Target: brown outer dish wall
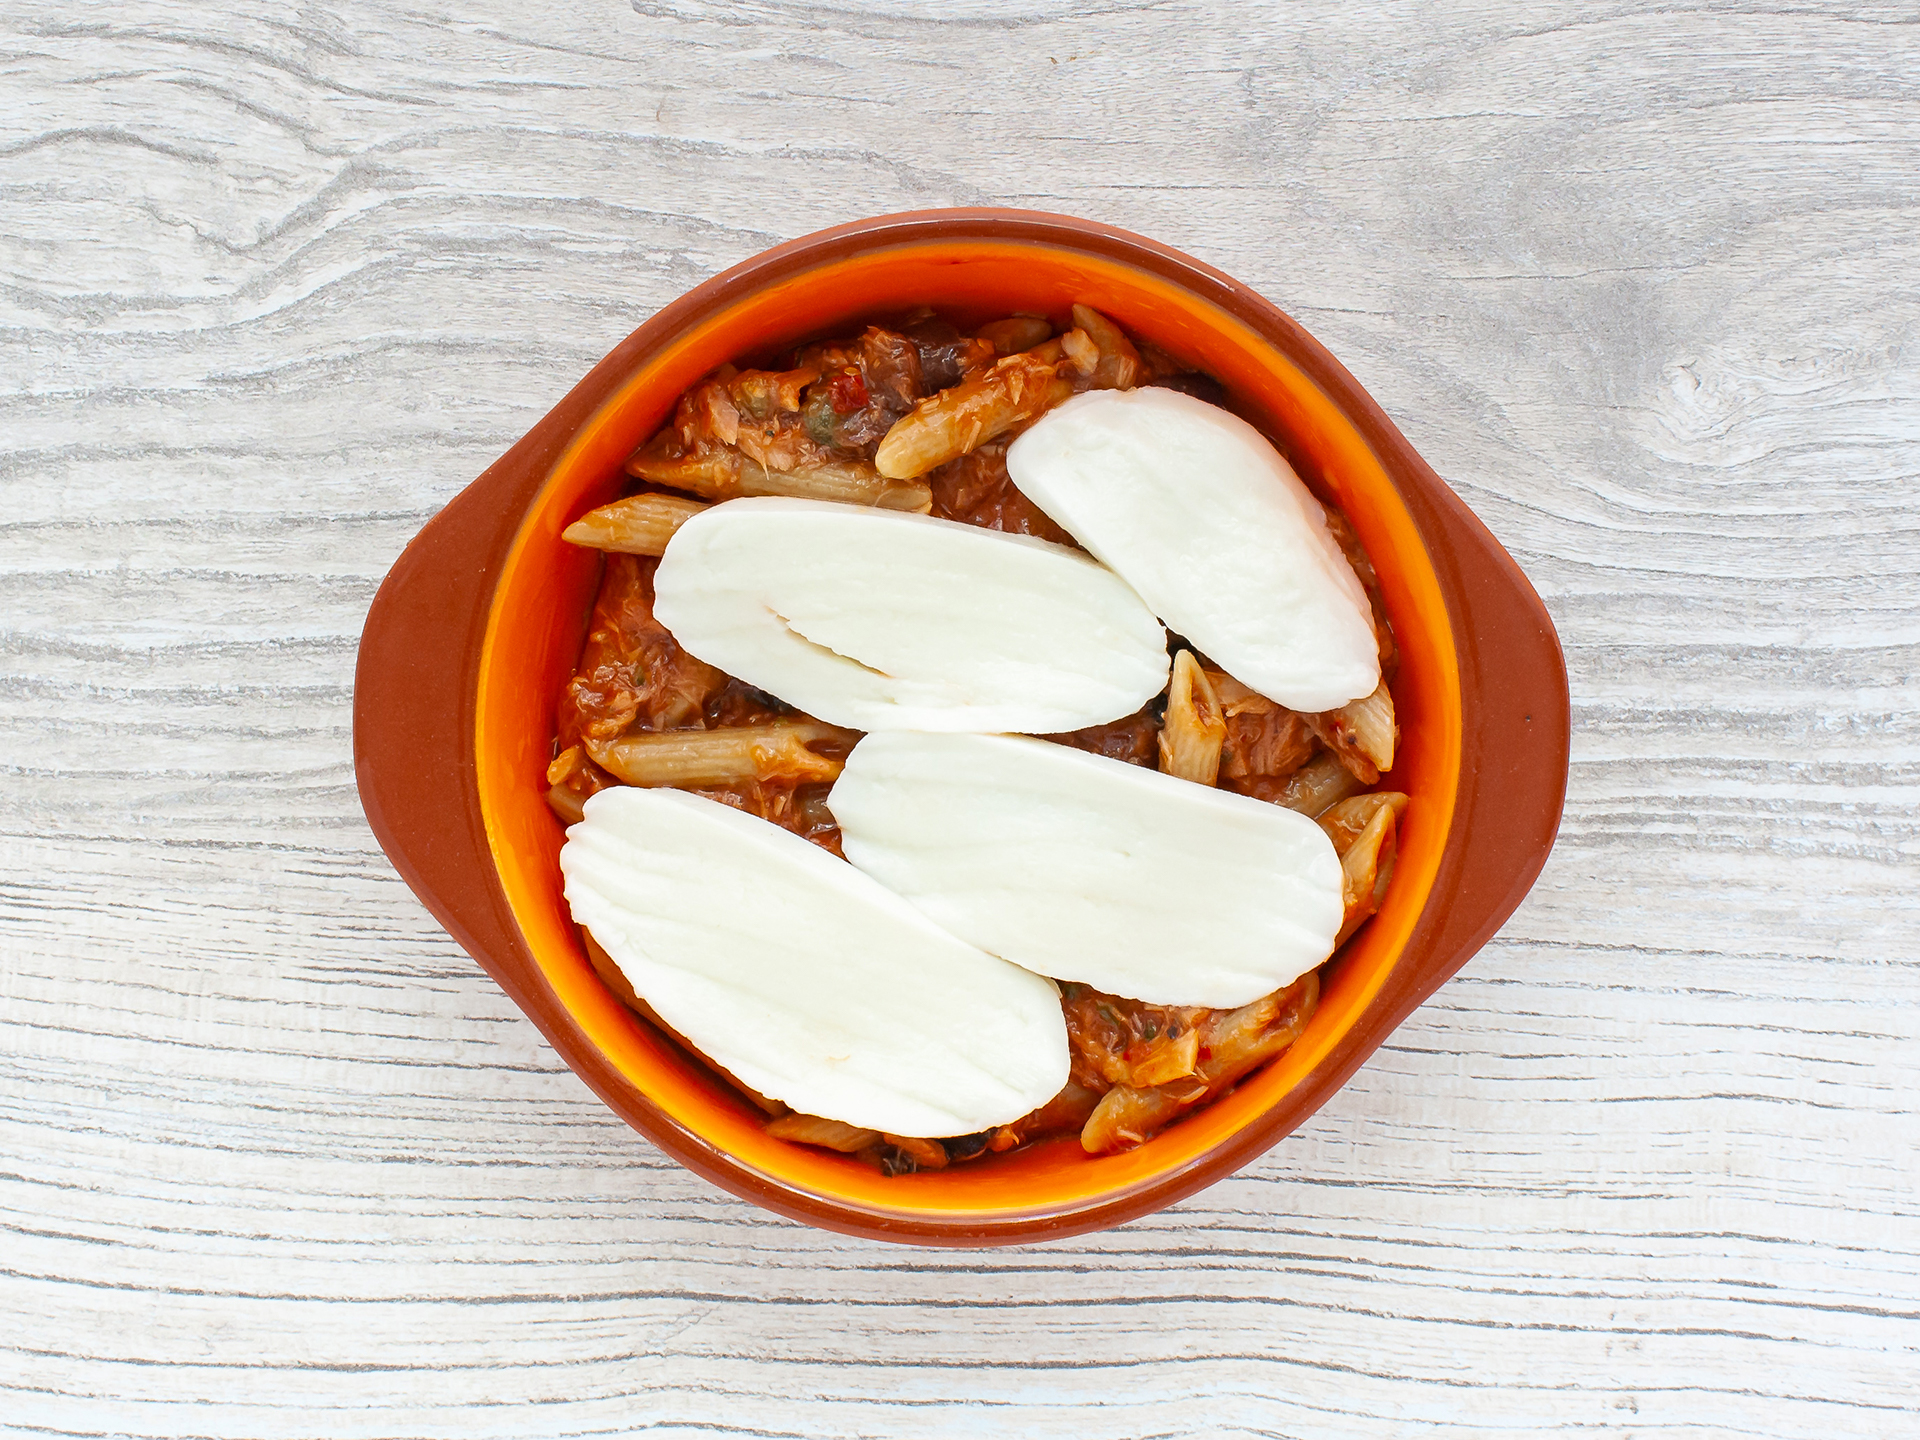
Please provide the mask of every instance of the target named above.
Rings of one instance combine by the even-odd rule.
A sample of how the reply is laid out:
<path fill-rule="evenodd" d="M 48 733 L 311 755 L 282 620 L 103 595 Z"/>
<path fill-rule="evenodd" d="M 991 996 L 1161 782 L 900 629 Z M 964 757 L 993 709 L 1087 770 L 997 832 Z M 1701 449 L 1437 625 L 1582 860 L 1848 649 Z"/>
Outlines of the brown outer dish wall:
<path fill-rule="evenodd" d="M 541 422 L 422 529 L 399 558 L 376 597 L 363 634 L 356 671 L 354 742 L 357 780 L 369 824 L 396 868 L 433 914 L 536 1023 L 570 1066 L 624 1119 L 696 1173 L 781 1215 L 846 1233 L 923 1244 L 961 1246 L 1039 1240 L 1105 1228 L 1162 1208 L 1251 1162 L 1319 1108 L 1398 1024 L 1491 937 L 1523 898 L 1550 852 L 1561 812 L 1568 767 L 1569 703 L 1564 663 L 1549 616 L 1522 572 L 1342 366 L 1292 319 L 1226 276 L 1146 238 L 1079 220 L 1031 212 L 982 209 L 918 212 L 853 223 L 778 247 L 704 284 L 655 315 L 597 365 Z M 970 238 L 1035 242 L 1093 253 L 1139 267 L 1200 294 L 1266 337 L 1345 411 L 1390 475 L 1432 558 L 1452 624 L 1462 691 L 1462 755 L 1457 803 L 1431 896 L 1383 990 L 1320 1065 L 1274 1106 L 1195 1163 L 1139 1189 L 1062 1214 L 944 1219 L 891 1219 L 774 1185 L 669 1119 L 594 1047 L 548 986 L 513 915 L 491 860 L 475 777 L 476 682 L 495 580 L 528 506 L 573 434 L 650 351 L 712 307 L 809 265 L 903 242 Z"/>

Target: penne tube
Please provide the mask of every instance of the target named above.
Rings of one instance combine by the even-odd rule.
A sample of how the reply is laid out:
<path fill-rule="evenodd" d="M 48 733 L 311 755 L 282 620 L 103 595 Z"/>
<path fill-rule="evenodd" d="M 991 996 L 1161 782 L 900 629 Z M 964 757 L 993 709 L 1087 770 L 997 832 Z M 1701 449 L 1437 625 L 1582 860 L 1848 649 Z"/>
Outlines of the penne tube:
<path fill-rule="evenodd" d="M 769 1121 L 762 1129 L 772 1137 L 797 1143 L 813 1145 L 845 1153 L 854 1153 L 881 1142 L 881 1133 L 824 1117 L 794 1113 Z"/>
<path fill-rule="evenodd" d="M 919 481 L 885 477 L 864 461 L 823 461 L 786 470 L 772 469 L 728 446 L 687 457 L 670 454 L 674 439 L 668 430 L 628 459 L 626 473 L 655 484 L 686 491 L 714 502 L 741 496 L 781 496 L 877 507 L 924 514 L 932 510 L 931 488 Z"/>
<path fill-rule="evenodd" d="M 1397 855 L 1397 809 L 1389 803 L 1379 806 L 1342 855 L 1344 919 L 1335 941 L 1336 949 L 1347 941 L 1365 920 L 1374 914 L 1385 897 Z"/>
<path fill-rule="evenodd" d="M 1181 650 L 1174 660 L 1163 725 L 1158 736 L 1159 769 L 1164 773 L 1212 787 L 1217 783 L 1227 725 L 1211 682 L 1190 650 Z"/>
<path fill-rule="evenodd" d="M 887 1133 L 880 1137 L 884 1143 L 892 1146 L 910 1159 L 917 1170 L 938 1170 L 946 1167 L 949 1159 L 946 1149 L 939 1140 L 903 1136 Z"/>
<path fill-rule="evenodd" d="M 742 456 L 737 493 L 742 496 L 780 496 L 866 506 L 927 515 L 933 506 L 931 488 L 922 481 L 887 478 L 862 461 L 827 462 L 784 471 L 770 470 Z"/>
<path fill-rule="evenodd" d="M 854 732 L 810 720 L 785 720 L 763 725 L 738 726 L 712 730 L 636 731 L 610 741 L 587 740 L 586 749 L 593 762 L 628 784 L 643 787 L 710 788 L 773 780 L 805 782 L 833 781 L 841 773 L 843 761 L 815 753 L 809 746 L 829 739 L 848 746 L 857 736 Z"/>
<path fill-rule="evenodd" d="M 547 798 L 550 807 L 563 824 L 572 825 L 583 819 L 585 799 L 610 783 L 588 760 L 581 745 L 572 745 L 556 756 L 547 766 L 546 777 L 549 787 Z"/>
<path fill-rule="evenodd" d="M 573 745 L 559 753 L 549 764 L 546 771 L 546 779 L 550 785 L 561 785 L 587 767 L 587 761 L 581 746 Z"/>
<path fill-rule="evenodd" d="M 1320 991 L 1319 974 L 1314 970 L 1293 985 L 1230 1012 L 1212 1012 L 1204 1023 L 1200 1044 L 1207 1054 L 1190 1076 L 1152 1087 L 1117 1085 L 1104 1094 L 1082 1128 L 1082 1147 L 1090 1154 L 1113 1153 L 1140 1145 L 1185 1111 L 1214 1098 L 1270 1058 L 1284 1052 L 1299 1036 L 1317 1008 Z"/>
<path fill-rule="evenodd" d="M 630 554 L 658 556 L 664 553 L 667 542 L 682 523 L 709 507 L 699 501 L 664 495 L 638 494 L 589 511 L 562 531 L 563 540 L 584 547 Z"/>
<path fill-rule="evenodd" d="M 1083 377 L 1091 377 L 1101 360 L 1099 348 L 1083 329 L 1075 328 L 1061 337 L 1062 348 L 1075 371 Z"/>
<path fill-rule="evenodd" d="M 1392 808 L 1396 821 L 1403 817 L 1410 803 L 1410 797 L 1400 792 L 1383 791 L 1359 795 L 1339 802 L 1317 817 L 1317 821 L 1332 841 L 1337 854 L 1344 856 L 1373 819 L 1377 810 L 1384 806 Z"/>
<path fill-rule="evenodd" d="M 1228 716 L 1244 714 L 1262 715 L 1277 712 L 1285 708 L 1256 692 L 1225 672 L 1217 669 L 1207 669 L 1205 674 L 1217 697 L 1222 713 Z"/>
<path fill-rule="evenodd" d="M 1053 335 L 1053 327 L 1046 319 L 1033 316 L 1014 316 L 979 327 L 977 336 L 991 344 L 999 357 L 1029 350 L 1045 342 Z"/>
<path fill-rule="evenodd" d="M 1093 1155 L 1116 1153 L 1136 1147 L 1151 1138 L 1182 1112 L 1206 1098 L 1209 1087 L 1194 1078 L 1170 1085 L 1142 1088 L 1118 1084 L 1103 1095 L 1081 1131 L 1082 1149 Z"/>
<path fill-rule="evenodd" d="M 1335 804 L 1349 797 L 1361 788 L 1361 781 L 1330 751 L 1324 751 L 1315 758 L 1288 776 L 1272 794 L 1263 796 L 1278 804 L 1316 818 Z"/>
<path fill-rule="evenodd" d="M 1145 1061 L 1133 1067 L 1130 1083 L 1140 1087 L 1154 1087 L 1194 1074 L 1198 1065 L 1200 1034 L 1198 1028 L 1188 1028 L 1176 1040 L 1157 1046 Z"/>
<path fill-rule="evenodd" d="M 1320 996 L 1320 976 L 1316 969 L 1286 989 L 1218 1017 L 1208 1027 L 1204 1042 L 1211 1053 L 1199 1072 L 1208 1083 L 1213 1095 L 1241 1079 L 1260 1063 L 1288 1047 L 1299 1036 L 1317 1008 Z"/>
<path fill-rule="evenodd" d="M 1392 769 L 1398 733 L 1392 696 L 1384 680 L 1369 695 L 1333 710 L 1305 716 L 1307 725 L 1320 740 L 1350 768 L 1363 785 L 1377 784 L 1381 772 Z"/>
<path fill-rule="evenodd" d="M 729 498 L 736 492 L 740 453 L 730 448 L 717 448 L 684 456 L 674 453 L 678 441 L 671 430 L 663 430 L 628 459 L 624 470 L 633 477 L 714 500 Z"/>
<path fill-rule="evenodd" d="M 897 479 L 915 478 L 970 451 L 990 439 L 1049 410 L 1072 395 L 1072 385 L 1058 375 L 1058 362 L 1043 356 L 1053 342 L 1037 351 L 1010 355 L 996 362 L 985 374 L 922 399 L 886 433 L 876 452 L 875 465 L 881 475 Z"/>
<path fill-rule="evenodd" d="M 1344 718 L 1344 723 L 1351 731 L 1356 748 L 1369 759 L 1379 772 L 1392 770 L 1397 747 L 1398 729 L 1393 698 L 1384 680 L 1368 697 L 1350 703 L 1339 712 Z"/>
<path fill-rule="evenodd" d="M 549 786 L 546 796 L 549 807 L 562 824 L 568 826 L 579 823 L 584 817 L 584 801 L 586 797 L 576 791 L 561 785 Z"/>
<path fill-rule="evenodd" d="M 1033 1136 L 1057 1130 L 1080 1130 L 1099 1102 L 1100 1096 L 1097 1091 L 1070 1081 L 1053 1099 L 1018 1120 L 996 1128 L 989 1133 L 985 1148 L 996 1154 L 1018 1147 Z"/>
<path fill-rule="evenodd" d="M 580 933 L 592 967 L 606 985 L 621 1002 L 665 1031 L 664 1023 L 646 1002 L 638 996 L 625 975 L 591 933 L 582 928 Z"/>
<path fill-rule="evenodd" d="M 1075 304 L 1072 308 L 1073 323 L 1094 343 L 1098 358 L 1091 372 L 1093 389 L 1130 389 L 1139 383 L 1146 370 L 1139 352 L 1122 330 L 1104 315 L 1083 304 Z"/>

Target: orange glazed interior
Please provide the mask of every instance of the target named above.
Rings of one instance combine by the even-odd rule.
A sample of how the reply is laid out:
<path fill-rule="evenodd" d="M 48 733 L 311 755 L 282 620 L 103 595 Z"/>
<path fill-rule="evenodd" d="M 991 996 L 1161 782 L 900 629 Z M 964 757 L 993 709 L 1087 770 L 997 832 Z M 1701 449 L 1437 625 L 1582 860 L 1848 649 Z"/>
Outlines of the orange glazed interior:
<path fill-rule="evenodd" d="M 1455 645 L 1439 583 L 1417 530 L 1374 453 L 1328 396 L 1252 328 L 1176 284 L 1122 263 L 1036 242 L 934 241 L 900 244 L 825 262 L 741 297 L 692 324 L 648 357 L 576 434 L 532 504 L 499 574 L 481 659 L 475 721 L 479 795 L 491 853 L 511 909 L 556 997 L 610 1062 L 676 1123 L 777 1184 L 882 1216 L 1041 1215 L 1121 1194 L 1187 1168 L 1282 1097 L 1324 1058 L 1379 991 L 1428 900 L 1450 827 L 1460 767 L 1461 705 Z M 1345 509 L 1374 559 L 1402 656 L 1393 690 L 1403 740 L 1390 781 L 1412 797 L 1388 900 L 1330 970 L 1319 1011 L 1293 1048 L 1233 1091 L 1130 1153 L 1090 1159 L 1072 1135 L 935 1172 L 886 1178 L 854 1158 L 772 1139 L 761 1131 L 762 1114 L 619 1003 L 594 973 L 568 914 L 557 859 L 564 832 L 543 798 L 557 699 L 577 660 L 600 569 L 598 554 L 563 543 L 559 532 L 582 512 L 619 494 L 624 459 L 664 421 L 682 391 L 715 366 L 927 304 L 964 326 L 1022 310 L 1060 317 L 1081 300 L 1226 386 L 1240 411 L 1279 441 L 1310 484 Z"/>

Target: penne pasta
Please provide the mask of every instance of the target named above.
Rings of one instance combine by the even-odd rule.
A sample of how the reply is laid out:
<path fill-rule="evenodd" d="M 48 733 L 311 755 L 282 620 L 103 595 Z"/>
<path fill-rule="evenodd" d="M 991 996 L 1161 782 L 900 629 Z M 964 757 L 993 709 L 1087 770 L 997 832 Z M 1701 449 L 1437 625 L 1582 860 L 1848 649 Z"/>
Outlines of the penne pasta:
<path fill-rule="evenodd" d="M 921 400 L 892 427 L 878 446 L 874 463 L 880 475 L 897 479 L 915 478 L 974 449 L 981 443 L 1045 412 L 1072 395 L 1072 385 L 1058 375 L 1059 361 L 1043 357 L 1049 346 L 1001 358 L 983 376 L 963 382 Z"/>
<path fill-rule="evenodd" d="M 1195 1080 L 1176 1085 L 1143 1089 L 1122 1085 L 1107 1091 L 1081 1130 L 1082 1148 L 1091 1155 L 1118 1153 L 1136 1147 L 1155 1135 L 1183 1111 L 1207 1098 L 1207 1085 Z"/>
<path fill-rule="evenodd" d="M 1086 334 L 1096 348 L 1096 362 L 1091 372 L 1091 389 L 1132 389 L 1145 376 L 1145 366 L 1139 352 L 1121 329 L 1103 315 L 1083 303 L 1072 306 L 1072 317 L 1077 327 Z"/>
<path fill-rule="evenodd" d="M 931 489 L 922 482 L 887 477 L 863 461 L 822 461 L 785 470 L 771 469 L 730 447 L 682 457 L 669 453 L 673 438 L 667 431 L 627 461 L 626 471 L 637 478 L 717 501 L 743 496 L 780 496 L 876 507 L 925 514 L 932 509 Z"/>
<path fill-rule="evenodd" d="M 742 456 L 736 493 L 741 496 L 779 496 L 865 506 L 922 514 L 929 513 L 932 507 L 931 489 L 924 482 L 885 477 L 865 462 L 826 462 L 799 467 L 789 471 L 771 470 Z"/>
<path fill-rule="evenodd" d="M 1067 359 L 1067 347 L 1071 336 L 1074 332 L 1070 331 L 1045 341 L 1025 353 L 1028 358 L 1034 361 L 1057 366 Z"/>
<path fill-rule="evenodd" d="M 1216 784 L 1228 727 L 1213 686 L 1191 651 L 1181 650 L 1173 663 L 1164 721 L 1158 736 L 1159 769 L 1164 773 L 1212 787 Z"/>
<path fill-rule="evenodd" d="M 813 1145 L 845 1153 L 855 1153 L 879 1143 L 882 1137 L 879 1132 L 823 1117 L 793 1113 L 767 1122 L 762 1128 L 770 1136 L 796 1143 Z"/>
<path fill-rule="evenodd" d="M 887 1133 L 882 1136 L 882 1141 L 904 1154 L 917 1170 L 936 1170 L 945 1168 L 949 1159 L 946 1149 L 939 1140 L 904 1136 Z"/>
<path fill-rule="evenodd" d="M 587 768 L 587 762 L 582 747 L 574 745 L 559 753 L 549 764 L 546 771 L 546 779 L 550 785 L 560 785 Z"/>
<path fill-rule="evenodd" d="M 1259 715 L 1272 713 L 1284 709 L 1275 702 L 1259 694 L 1227 673 L 1217 669 L 1206 669 L 1205 674 L 1216 695 L 1223 715 L 1230 717 L 1245 714 Z"/>
<path fill-rule="evenodd" d="M 1052 1100 L 1018 1120 L 996 1128 L 989 1133 L 985 1148 L 991 1152 L 999 1153 L 1016 1148 L 1032 1136 L 1058 1130 L 1080 1130 L 1101 1099 L 1098 1091 L 1070 1081 Z"/>
<path fill-rule="evenodd" d="M 563 825 L 578 824 L 584 817 L 584 802 L 586 797 L 578 792 L 561 785 L 549 786 L 546 797 L 550 808 Z"/>
<path fill-rule="evenodd" d="M 1311 761 L 1288 775 L 1273 792 L 1261 796 L 1272 802 L 1316 818 L 1336 803 L 1354 794 L 1361 788 L 1361 782 L 1331 751 L 1323 751 Z"/>
<path fill-rule="evenodd" d="M 738 726 L 711 730 L 637 731 L 610 741 L 587 740 L 585 747 L 592 761 L 629 785 L 647 787 L 709 788 L 772 780 L 807 782 L 830 781 L 839 776 L 844 763 L 807 747 L 827 740 L 850 746 L 857 734 L 813 720 L 785 720 L 763 725 Z"/>
<path fill-rule="evenodd" d="M 584 803 L 587 798 L 611 782 L 588 760 L 581 745 L 573 745 L 561 752 L 549 763 L 545 777 L 549 786 L 547 797 L 549 806 L 565 825 L 577 824 L 584 816 Z"/>
<path fill-rule="evenodd" d="M 1390 801 L 1373 809 L 1371 817 L 1341 855 L 1343 883 L 1344 918 L 1335 942 L 1336 949 L 1347 941 L 1362 923 L 1376 912 L 1387 891 L 1397 854 L 1397 822 L 1399 810 Z"/>
<path fill-rule="evenodd" d="M 1210 1016 L 1202 1040 L 1209 1053 L 1198 1073 L 1215 1093 L 1247 1075 L 1255 1066 L 1294 1042 L 1317 1008 L 1321 983 L 1317 969 L 1301 978 L 1297 983 L 1235 1010 Z"/>
<path fill-rule="evenodd" d="M 677 438 L 671 430 L 663 430 L 625 462 L 626 473 L 636 478 L 694 494 L 710 500 L 727 499 L 737 492 L 737 478 L 741 457 L 738 451 L 730 448 L 717 448 L 683 455 L 675 453 Z"/>
<path fill-rule="evenodd" d="M 1185 1030 L 1180 1037 L 1156 1048 L 1142 1064 L 1134 1066 L 1129 1083 L 1141 1087 L 1154 1087 L 1195 1074 L 1199 1058 L 1200 1034 L 1198 1028 Z"/>
<path fill-rule="evenodd" d="M 655 494 L 635 495 L 592 510 L 562 531 L 562 538 L 572 544 L 605 551 L 654 556 L 661 555 L 674 532 L 691 517 L 709 507 L 699 501 Z"/>
<path fill-rule="evenodd" d="M 1205 1055 L 1191 1075 L 1156 1086 L 1115 1085 L 1100 1099 L 1081 1130 L 1082 1147 L 1090 1154 L 1107 1154 L 1129 1149 L 1152 1137 L 1183 1112 L 1212 1099 L 1267 1060 L 1287 1049 L 1298 1037 L 1316 1010 L 1321 989 L 1317 970 L 1290 986 L 1230 1012 L 1212 1012 L 1203 1023 L 1200 1045 Z"/>
<path fill-rule="evenodd" d="M 584 823 L 587 800 L 605 786 L 678 787 L 782 827 L 844 859 L 840 827 L 863 762 L 846 758 L 861 734 L 810 718 L 820 708 L 774 681 L 731 676 L 687 651 L 654 613 L 656 562 L 686 523 L 721 501 L 765 496 L 898 510 L 1066 543 L 1071 537 L 1039 503 L 1045 487 L 1016 488 L 1006 458 L 1020 436 L 1059 429 L 1080 407 L 1028 431 L 1043 414 L 1078 394 L 1088 406 L 1133 404 L 1160 392 L 1095 397 L 1087 393 L 1159 385 L 1208 406 L 1231 408 L 1222 384 L 1128 334 L 1098 309 L 1077 302 L 1067 318 L 1011 314 L 970 331 L 929 309 L 780 356 L 784 371 L 720 365 L 683 391 L 672 414 L 625 464 L 649 489 L 581 515 L 561 533 L 569 543 L 604 552 L 603 582 L 562 708 L 545 784 L 549 808 L 568 827 Z M 1169 776 L 1274 803 L 1316 820 L 1340 861 L 1340 910 L 1322 844 L 1321 931 L 1308 962 L 1347 942 L 1385 902 L 1409 796 L 1371 789 L 1395 763 L 1399 732 L 1389 681 L 1397 655 L 1376 571 L 1347 516 L 1324 501 L 1329 534 L 1367 595 L 1373 644 L 1354 594 L 1359 653 L 1378 652 L 1380 684 L 1365 697 L 1310 714 L 1368 683 L 1361 674 L 1282 703 L 1180 649 L 1164 692 L 1131 715 L 1050 739 Z M 1296 1042 L 1320 1001 L 1319 972 L 1309 971 L 1292 984 L 1233 1009 L 1131 1000 L 1070 979 L 1056 983 L 1072 1069 L 1054 1097 L 1012 1122 L 945 1139 L 942 1125 L 912 1123 L 930 1136 L 886 1133 L 819 1114 L 799 1114 L 705 1062 L 764 1113 L 767 1136 L 849 1156 L 892 1176 L 939 1169 L 1074 1133 L 1090 1156 L 1129 1150 L 1213 1101 Z M 614 996 L 672 1041 L 705 1060 L 637 994 L 619 967 L 583 928 L 587 956 Z M 1187 972 L 1217 963 L 1231 943 L 1208 936 L 1189 887 L 1180 936 L 1167 939 Z M 1230 1006 L 1298 965 L 1214 998 Z M 897 609 L 900 583 L 924 581 L 920 571 L 877 589 Z M 673 545 L 676 558 L 699 549 L 692 530 Z M 1002 1115 L 1056 1083 L 1051 1074 Z M 1286 693 L 1283 680 L 1256 676 L 1265 691 Z M 830 808 L 829 787 L 838 780 L 842 811 Z M 1215 800 L 1168 786 L 1195 805 Z M 826 547 L 842 566 L 863 563 Z"/>
<path fill-rule="evenodd" d="M 978 337 L 989 342 L 1000 357 L 1028 350 L 1045 342 L 1053 335 L 1053 327 L 1046 319 L 1033 316 L 1014 316 L 979 327 Z"/>
<path fill-rule="evenodd" d="M 664 1030 L 664 1024 L 648 1004 L 637 995 L 627 978 L 604 949 L 587 930 L 581 929 L 580 934 L 592 967 L 607 986 L 622 1003 Z"/>
<path fill-rule="evenodd" d="M 1372 820 L 1376 812 L 1384 806 L 1393 809 L 1396 821 L 1405 815 L 1411 798 L 1400 792 L 1383 791 L 1359 795 L 1339 802 L 1316 818 L 1333 843 L 1337 854 L 1344 856 Z"/>
<path fill-rule="evenodd" d="M 1092 376 L 1100 361 L 1099 348 L 1083 329 L 1076 328 L 1061 337 L 1062 346 L 1067 358 L 1077 372 L 1084 377 Z"/>
<path fill-rule="evenodd" d="M 1392 697 L 1384 680 L 1369 695 L 1333 710 L 1305 716 L 1308 727 L 1355 775 L 1363 785 L 1377 784 L 1381 773 L 1391 769 L 1395 754 L 1398 730 Z"/>

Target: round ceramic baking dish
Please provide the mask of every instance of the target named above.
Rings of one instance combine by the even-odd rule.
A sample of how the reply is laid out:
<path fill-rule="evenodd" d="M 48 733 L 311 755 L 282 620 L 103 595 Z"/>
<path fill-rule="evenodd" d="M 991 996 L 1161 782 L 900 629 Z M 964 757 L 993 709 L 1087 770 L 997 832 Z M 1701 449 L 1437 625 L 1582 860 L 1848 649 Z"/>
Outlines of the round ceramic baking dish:
<path fill-rule="evenodd" d="M 848 1233 L 928 1244 L 969 1245 L 1033 1240 L 1109 1226 L 1160 1208 L 1247 1164 L 1299 1124 L 1508 917 L 1537 875 L 1555 836 L 1567 772 L 1569 711 L 1565 671 L 1550 619 L 1519 569 L 1334 358 L 1283 312 L 1216 270 L 1144 238 L 1073 218 L 1003 210 L 945 210 L 883 217 L 839 227 L 774 249 L 703 284 L 637 329 L 520 441 L 419 533 L 383 583 L 365 626 L 356 675 L 355 756 L 362 801 L 375 834 L 415 893 L 543 1031 L 569 1065 L 636 1129 L 701 1176 L 783 1215 Z M 1318 1013 L 1294 1047 L 1224 1097 L 1130 1153 L 1090 1159 L 1072 1136 L 942 1171 L 887 1178 L 851 1158 L 766 1137 L 757 1110 L 609 993 L 588 962 L 560 891 L 561 828 L 543 800 L 556 699 L 578 659 L 600 559 L 559 539 L 567 522 L 621 492 L 623 460 L 668 416 L 680 392 L 715 366 L 926 304 L 963 324 L 1020 311 L 1058 315 L 1081 300 L 1226 386 L 1236 408 L 1279 442 L 1307 482 L 1346 511 L 1376 563 L 1403 659 L 1392 689 L 1404 736 L 1392 783 L 1412 796 L 1388 901 L 1329 969 Z"/>

